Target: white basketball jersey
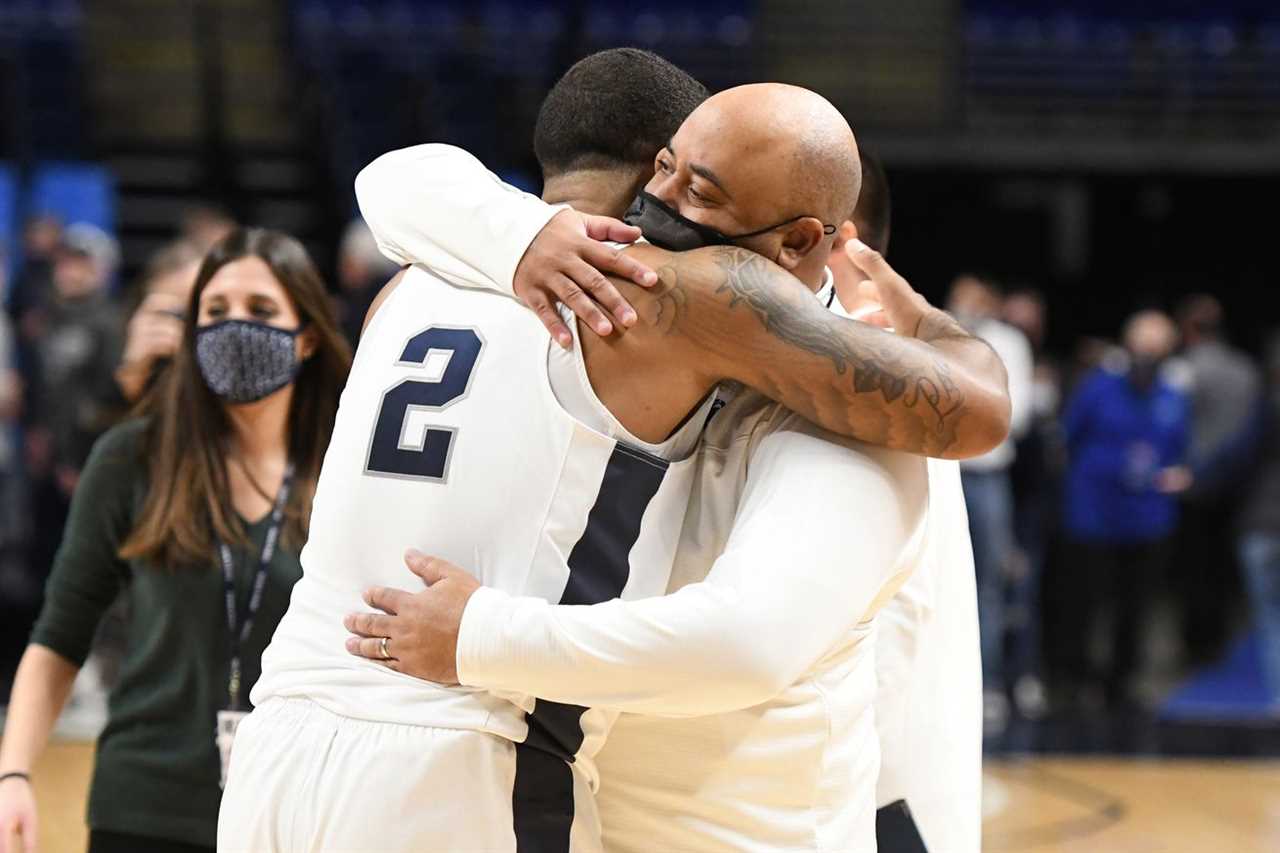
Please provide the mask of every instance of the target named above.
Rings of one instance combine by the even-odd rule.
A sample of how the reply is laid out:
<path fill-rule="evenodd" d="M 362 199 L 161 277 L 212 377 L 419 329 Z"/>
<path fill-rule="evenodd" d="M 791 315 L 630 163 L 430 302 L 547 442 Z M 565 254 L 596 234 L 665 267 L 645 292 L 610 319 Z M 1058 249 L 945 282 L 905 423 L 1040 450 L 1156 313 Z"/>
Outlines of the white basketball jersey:
<path fill-rule="evenodd" d="M 366 609 L 360 595 L 372 585 L 418 590 L 423 582 L 406 568 L 402 555 L 409 546 L 453 562 L 496 589 L 572 605 L 664 594 L 692 482 L 692 459 L 673 463 L 585 426 L 563 410 L 548 374 L 549 337 L 534 315 L 510 297 L 448 285 L 423 268 L 413 268 L 374 317 L 358 348 L 315 495 L 308 542 L 302 553 L 303 577 L 294 590 L 290 606 L 262 660 L 262 677 L 251 694 L 255 705 L 275 696 L 306 697 L 335 713 L 358 719 L 488 732 L 582 765 L 599 748 L 611 717 L 603 712 L 462 688 L 446 688 L 402 675 L 346 652 L 343 616 Z M 706 415 L 699 412 L 662 450 L 678 444 L 691 450 Z M 576 368 L 589 394 L 578 348 Z"/>

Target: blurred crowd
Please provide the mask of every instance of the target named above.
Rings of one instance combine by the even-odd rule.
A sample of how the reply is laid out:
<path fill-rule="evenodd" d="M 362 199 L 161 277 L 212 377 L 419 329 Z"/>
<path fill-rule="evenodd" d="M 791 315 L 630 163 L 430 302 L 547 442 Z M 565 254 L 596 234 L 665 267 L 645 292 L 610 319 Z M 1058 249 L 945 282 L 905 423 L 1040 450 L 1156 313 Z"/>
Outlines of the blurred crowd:
<path fill-rule="evenodd" d="M 1045 350 L 1049 320 L 1042 295 L 1028 289 L 1004 293 L 994 282 L 966 274 L 951 283 L 948 310 L 1000 353 L 1008 369 L 1013 407 L 1012 434 L 1003 447 L 961 466 L 977 570 L 987 732 L 1000 731 L 1014 713 L 1033 720 L 1053 710 L 1077 714 L 1152 711 L 1182 675 L 1220 659 L 1248 626 L 1260 632 L 1266 687 L 1273 707 L 1280 708 L 1280 449 L 1274 429 L 1280 410 L 1280 335 L 1275 336 L 1260 362 L 1231 344 L 1222 305 L 1209 293 L 1183 298 L 1171 314 L 1153 307 L 1134 311 L 1111 340 L 1081 338 L 1065 358 Z"/>
<path fill-rule="evenodd" d="M 44 584 L 56 552 L 77 481 L 97 437 L 130 414 L 145 410 L 154 381 L 180 344 L 193 288 L 205 252 L 235 228 L 237 223 L 215 207 L 195 207 L 183 219 L 177 237 L 151 257 L 134 280 L 120 281 L 121 253 L 116 238 L 94 225 L 62 222 L 51 216 L 35 216 L 25 225 L 17 264 L 0 259 L 0 295 L 5 297 L 0 317 L 0 705 L 4 704 L 15 669 L 42 601 Z M 393 272 L 364 223 L 358 220 L 350 223 L 340 242 L 333 299 L 344 331 L 353 343 L 374 295 Z M 100 639 L 106 645 L 119 640 L 119 620 L 106 620 Z"/>
<path fill-rule="evenodd" d="M 1231 345 L 1222 306 L 1209 294 L 1188 297 L 1169 315 L 1153 308 L 1136 311 L 1111 340 L 1084 338 L 1065 357 L 1049 352 L 1046 301 L 1034 289 L 1008 291 L 981 276 L 961 275 L 951 283 L 946 306 L 963 324 L 990 343 L 1007 363 L 1014 409 L 1012 435 L 1001 448 L 961 466 L 977 567 L 987 722 L 997 732 L 1015 714 L 1034 719 L 1058 709 L 1084 713 L 1152 707 L 1177 674 L 1217 659 L 1247 623 L 1260 631 L 1270 695 L 1280 707 L 1280 443 L 1272 426 L 1280 415 L 1280 336 L 1273 341 L 1261 363 Z M 37 216 L 25 225 L 21 256 L 11 281 L 0 285 L 7 298 L 0 320 L 0 700 L 24 647 L 78 477 L 97 435 L 146 403 L 149 388 L 182 339 L 182 322 L 203 253 L 235 225 L 214 208 L 199 208 L 185 217 L 179 237 L 152 257 L 135 281 L 119 282 L 120 250 L 114 238 L 96 227 Z M 368 306 L 391 271 L 366 227 L 357 220 L 344 232 L 337 256 L 334 297 L 344 332 L 354 344 Z"/>

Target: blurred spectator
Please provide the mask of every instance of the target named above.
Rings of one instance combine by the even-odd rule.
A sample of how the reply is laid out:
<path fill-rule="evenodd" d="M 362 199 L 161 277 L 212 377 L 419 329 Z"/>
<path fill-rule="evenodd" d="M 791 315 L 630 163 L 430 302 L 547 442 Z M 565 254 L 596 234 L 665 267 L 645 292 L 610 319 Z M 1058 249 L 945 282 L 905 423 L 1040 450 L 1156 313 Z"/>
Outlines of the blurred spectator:
<path fill-rule="evenodd" d="M 1184 521 L 1180 531 L 1175 565 L 1182 592 L 1185 645 L 1192 661 L 1206 662 L 1215 658 L 1221 651 L 1227 635 L 1230 605 L 1239 590 L 1235 557 L 1228 537 L 1221 532 L 1232 529 L 1239 507 L 1239 491 L 1224 472 L 1212 470 L 1225 445 L 1242 430 L 1260 394 L 1261 382 L 1258 369 L 1248 357 L 1225 341 L 1223 309 L 1217 299 L 1204 293 L 1188 297 L 1180 306 L 1177 316 L 1183 338 L 1183 358 L 1190 370 L 1191 425 L 1188 461 L 1196 476 L 1183 501 Z"/>
<path fill-rule="evenodd" d="M 1003 303 L 1004 321 L 1023 333 L 1030 345 L 1034 364 L 1027 427 L 1015 444 L 1016 453 L 1010 471 L 1014 504 L 1014 532 L 1015 548 L 1012 564 L 1012 581 L 1006 618 L 1010 659 L 1006 667 L 1015 704 L 1022 716 L 1036 718 L 1047 712 L 1047 698 L 1041 674 L 1041 590 L 1050 542 L 1055 532 L 1056 509 L 1061 476 L 1061 454 L 1058 423 L 1061 395 L 1059 370 L 1043 350 L 1047 328 L 1046 306 L 1043 297 L 1037 291 L 1023 290 L 1008 294 Z"/>
<path fill-rule="evenodd" d="M 21 257 L 21 266 L 12 285 L 8 305 L 11 316 L 16 319 L 42 307 L 47 301 L 52 272 L 53 257 L 62 239 L 62 224 L 55 216 L 41 215 L 29 219 L 23 231 L 23 249 Z"/>
<path fill-rule="evenodd" d="M 122 321 L 106 289 L 120 257 L 116 241 L 95 226 L 79 224 L 68 227 L 53 262 L 51 302 L 39 315 L 34 343 L 35 368 L 28 376 L 33 385 L 27 431 L 27 463 L 32 483 L 36 530 L 61 530 L 69 499 L 93 443 L 119 413 L 113 403 L 118 397 L 112 372 L 119 359 Z M 56 543 L 40 542 L 30 559 L 33 566 L 50 566 Z"/>
<path fill-rule="evenodd" d="M 344 231 L 339 248 L 337 267 L 339 314 L 343 331 L 354 347 L 358 340 L 365 316 L 373 300 L 381 288 L 396 271 L 397 266 L 382 254 L 372 233 L 362 219 L 356 218 L 350 222 Z"/>
<path fill-rule="evenodd" d="M 0 572 L 18 537 L 17 526 L 22 515 L 17 503 L 21 496 L 18 442 L 18 425 L 22 404 L 23 383 L 16 361 L 16 340 L 8 317 L 0 312 Z M 0 280 L 5 276 L 0 265 Z"/>
<path fill-rule="evenodd" d="M 1062 422 L 1068 456 L 1064 514 L 1065 531 L 1070 547 L 1068 568 L 1075 581 L 1067 586 L 1079 599 L 1059 603 L 1073 618 L 1078 630 L 1062 637 L 1060 654 L 1074 699 L 1080 697 L 1080 687 L 1102 687 L 1112 707 L 1126 706 L 1134 699 L 1132 677 L 1136 673 L 1147 624 L 1147 609 L 1164 569 L 1168 540 L 1175 530 L 1178 514 L 1176 493 L 1185 488 L 1189 477 L 1184 467 L 1190 417 L 1187 395 L 1161 375 L 1163 366 L 1177 345 L 1177 331 L 1166 314 L 1146 310 L 1129 319 L 1124 332 L 1125 357 L 1118 366 L 1104 365 L 1083 380 L 1068 405 Z M 1095 666 L 1090 659 L 1094 637 L 1100 633 L 1107 641 L 1109 657 L 1105 665 Z M 1103 622 L 1103 611 L 1111 606 L 1111 619 Z"/>
<path fill-rule="evenodd" d="M 22 382 L 16 366 L 16 340 L 7 315 L 0 311 L 0 705 L 4 702 L 9 690 L 8 682 L 25 641 L 23 635 L 31 621 L 38 596 L 38 586 L 32 581 L 21 560 L 25 529 L 25 492 L 20 461 L 18 423 L 22 401 Z M 5 275 L 0 263 L 0 279 Z"/>
<path fill-rule="evenodd" d="M 180 230 L 182 239 L 196 246 L 201 257 L 237 227 L 236 221 L 224 209 L 212 204 L 205 203 L 191 207 L 183 215 Z"/>
<path fill-rule="evenodd" d="M 1256 448 L 1256 452 L 1245 454 L 1252 473 L 1242 506 L 1239 524 L 1238 552 L 1252 606 L 1255 623 L 1260 633 L 1265 680 L 1272 705 L 1280 710 L 1280 332 L 1270 339 L 1265 360 L 1267 388 L 1260 397 L 1249 425 L 1241 436 L 1244 448 Z"/>
<path fill-rule="evenodd" d="M 152 386 L 180 344 L 189 301 L 203 255 L 196 245 L 188 241 L 180 240 L 162 249 L 151 258 L 143 275 L 141 301 L 128 323 L 122 358 L 114 376 L 124 400 L 133 404 Z"/>
<path fill-rule="evenodd" d="M 1010 472 L 1015 456 L 1015 441 L 1023 434 L 1030 420 L 1033 366 L 1031 349 L 1026 338 L 1019 330 L 1002 321 L 1002 297 L 994 284 L 966 274 L 952 282 L 947 309 L 971 332 L 989 343 L 1006 365 L 1012 412 L 1010 436 L 998 447 L 984 456 L 961 462 L 962 480 L 968 510 L 977 577 L 983 669 L 985 718 L 990 732 L 1000 730 L 1007 718 L 1006 677 L 1004 662 L 1005 598 L 1014 545 L 1014 524 Z"/>

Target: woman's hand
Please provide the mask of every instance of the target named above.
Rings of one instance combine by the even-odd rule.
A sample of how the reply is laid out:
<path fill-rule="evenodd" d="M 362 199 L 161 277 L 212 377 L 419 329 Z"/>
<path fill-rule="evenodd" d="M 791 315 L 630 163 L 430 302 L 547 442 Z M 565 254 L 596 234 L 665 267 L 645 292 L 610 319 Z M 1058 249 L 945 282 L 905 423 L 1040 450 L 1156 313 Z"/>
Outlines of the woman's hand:
<path fill-rule="evenodd" d="M 0 853 L 35 853 L 37 849 L 37 813 L 34 793 L 29 780 L 13 777 L 0 782 Z"/>

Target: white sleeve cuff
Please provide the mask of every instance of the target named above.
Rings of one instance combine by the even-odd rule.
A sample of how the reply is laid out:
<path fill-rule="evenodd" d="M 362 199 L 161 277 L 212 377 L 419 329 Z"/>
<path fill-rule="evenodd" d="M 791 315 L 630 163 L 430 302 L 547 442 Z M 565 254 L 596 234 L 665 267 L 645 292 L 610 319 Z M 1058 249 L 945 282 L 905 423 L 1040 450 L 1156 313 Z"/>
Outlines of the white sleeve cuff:
<path fill-rule="evenodd" d="M 568 204 L 549 205 L 535 196 L 523 194 L 525 203 L 512 208 L 510 222 L 502 230 L 505 235 L 505 245 L 524 247 L 517 256 L 514 252 L 496 252 L 485 254 L 482 269 L 489 278 L 504 288 L 507 294 L 514 296 L 514 275 L 529 246 L 551 219 L 563 210 L 568 209 Z"/>
<path fill-rule="evenodd" d="M 486 666 L 503 659 L 504 652 L 509 652 L 504 641 L 502 628 L 513 600 L 510 595 L 491 587 L 481 586 L 472 595 L 464 609 L 458 635 L 455 662 L 459 684 L 469 687 L 485 687 Z"/>

